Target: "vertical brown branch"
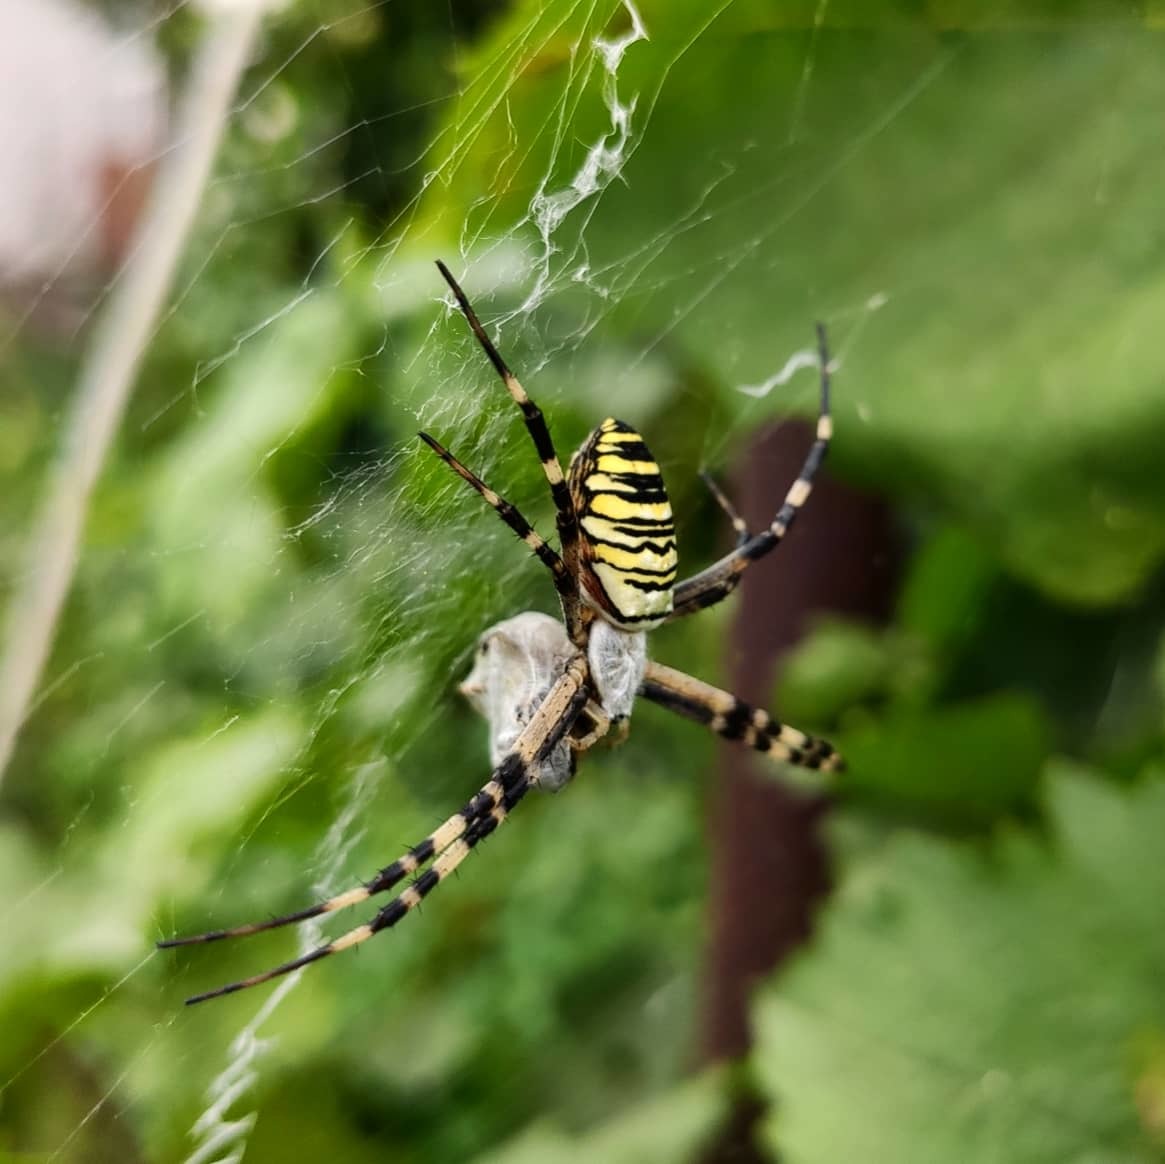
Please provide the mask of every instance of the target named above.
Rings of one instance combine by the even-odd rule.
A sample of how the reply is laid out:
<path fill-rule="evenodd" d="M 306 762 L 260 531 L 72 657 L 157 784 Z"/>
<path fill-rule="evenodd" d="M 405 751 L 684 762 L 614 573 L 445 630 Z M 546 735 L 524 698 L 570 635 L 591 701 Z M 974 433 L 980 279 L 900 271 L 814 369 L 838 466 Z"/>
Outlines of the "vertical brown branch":
<path fill-rule="evenodd" d="M 702 1062 L 729 1060 L 744 1056 L 751 1043 L 748 1003 L 751 989 L 809 936 L 815 906 L 828 889 L 828 867 L 817 829 L 827 803 L 789 793 L 756 767 L 765 762 L 743 750 L 724 747 L 712 803 L 709 947 L 706 954 L 699 1051 Z M 760 706 L 769 707 L 782 655 L 804 635 L 814 614 L 833 612 L 875 621 L 885 620 L 893 598 L 896 559 L 888 506 L 822 475 L 802 517 L 777 551 L 745 573 L 730 645 L 729 671 L 734 692 Z M 805 423 L 793 422 L 766 429 L 752 441 L 736 491 L 742 513 L 752 530 L 767 524 L 799 467 L 812 435 Z M 704 1160 L 746 1162 L 766 1159 L 753 1140 L 753 1127 L 762 1110 L 761 1103 L 743 1100 Z"/>

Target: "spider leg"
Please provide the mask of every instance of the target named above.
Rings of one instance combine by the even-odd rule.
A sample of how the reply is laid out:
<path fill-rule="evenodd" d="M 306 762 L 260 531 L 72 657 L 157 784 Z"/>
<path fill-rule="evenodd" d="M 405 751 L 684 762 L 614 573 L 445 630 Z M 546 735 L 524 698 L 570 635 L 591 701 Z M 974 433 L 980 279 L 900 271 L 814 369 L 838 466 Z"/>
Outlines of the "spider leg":
<path fill-rule="evenodd" d="M 699 476 L 721 509 L 728 518 L 737 536 L 736 548 L 739 549 L 749 541 L 751 535 L 744 520 L 720 486 L 710 474 L 701 470 Z"/>
<path fill-rule="evenodd" d="M 505 790 L 499 769 L 471 800 L 424 839 L 381 870 L 367 882 L 304 909 L 260 922 L 241 925 L 236 927 L 158 941 L 157 948 L 170 948 L 211 942 L 250 935 L 304 921 L 359 904 L 377 894 L 387 891 L 413 873 L 463 835 L 483 813 L 487 813 L 504 800 Z"/>
<path fill-rule="evenodd" d="M 539 456 L 556 507 L 556 522 L 562 553 L 574 593 L 565 613 L 567 624 L 572 640 L 577 642 L 581 631 L 577 586 L 573 580 L 578 577 L 579 535 L 578 522 L 563 471 L 544 417 L 540 409 L 528 396 L 486 333 L 465 294 L 444 263 L 437 259 L 437 266 L 450 288 L 473 333 L 522 413 L 525 424 Z"/>
<path fill-rule="evenodd" d="M 779 511 L 769 527 L 739 543 L 735 550 L 710 567 L 679 583 L 675 588 L 673 610 L 669 620 L 685 616 L 717 603 L 729 595 L 739 583 L 742 574 L 750 564 L 771 552 L 781 541 L 810 495 L 814 479 L 827 453 L 833 431 L 830 409 L 830 368 L 825 326 L 819 323 L 817 327 L 818 356 L 820 367 L 820 408 L 815 438 L 796 481 L 791 486 Z M 743 523 L 734 522 L 739 536 L 743 531 Z"/>
<path fill-rule="evenodd" d="M 534 553 L 552 573 L 555 587 L 559 595 L 565 618 L 571 602 L 577 603 L 577 589 L 561 557 L 533 528 L 517 508 L 494 491 L 436 440 L 423 431 L 417 435 L 492 507 L 501 519 Z"/>
<path fill-rule="evenodd" d="M 274 968 L 187 999 L 187 1006 L 258 985 L 361 943 L 398 923 L 461 864 L 472 849 L 499 826 L 531 787 L 530 773 L 549 753 L 569 730 L 588 699 L 586 658 L 579 654 L 572 658 L 516 742 L 514 748 L 496 768 L 486 789 L 494 784 L 501 789 L 500 796 L 466 823 L 459 813 L 460 831 L 450 838 L 431 866 L 377 912 L 371 921 L 356 927 L 331 941 Z M 359 895 L 343 903 L 352 904 L 367 896 L 362 889 L 351 892 Z M 297 917 L 315 916 L 308 912 Z"/>
<path fill-rule="evenodd" d="M 569 741 L 572 750 L 579 753 L 589 750 L 610 732 L 613 722 L 596 700 L 591 699 L 587 702 L 581 715 L 576 723 L 580 723 L 585 719 L 587 727 L 584 732 L 570 735 Z"/>
<path fill-rule="evenodd" d="M 682 716 L 703 724 L 725 739 L 736 740 L 779 761 L 799 767 L 831 773 L 844 771 L 844 760 L 827 741 L 782 724 L 762 709 L 753 708 L 733 695 L 667 666 L 649 660 L 639 694 Z"/>
<path fill-rule="evenodd" d="M 394 925 L 417 906 L 435 887 L 458 867 L 475 845 L 497 827 L 528 790 L 529 784 L 524 780 L 512 789 L 483 817 L 478 818 L 464 835 L 447 847 L 428 869 L 400 894 L 378 911 L 371 921 L 355 928 L 328 943 L 272 969 L 189 998 L 185 1005 L 192 1005 L 259 985 L 365 941 L 377 933 Z"/>

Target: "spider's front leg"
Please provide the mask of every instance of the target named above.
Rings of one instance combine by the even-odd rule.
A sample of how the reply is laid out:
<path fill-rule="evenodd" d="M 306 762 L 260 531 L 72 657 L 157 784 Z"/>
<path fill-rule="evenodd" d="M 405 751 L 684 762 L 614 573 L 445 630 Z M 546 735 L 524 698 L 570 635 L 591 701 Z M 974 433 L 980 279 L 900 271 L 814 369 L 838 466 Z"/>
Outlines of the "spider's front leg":
<path fill-rule="evenodd" d="M 279 966 L 186 999 L 190 1005 L 254 987 L 367 941 L 380 932 L 394 927 L 456 870 L 477 845 L 491 834 L 520 802 L 573 725 L 587 699 L 587 665 L 583 655 L 576 654 L 565 661 L 509 750 L 495 767 L 487 784 L 459 811 L 431 835 L 388 866 L 371 881 L 307 909 L 270 921 L 159 942 L 165 947 L 239 937 L 329 913 L 362 902 L 394 885 L 431 862 L 405 889 L 379 909 L 369 921 Z"/>
<path fill-rule="evenodd" d="M 626 720 L 622 720 L 616 725 L 596 701 L 590 700 L 585 706 L 568 738 L 571 749 L 577 755 L 588 751 L 611 732 L 614 726 L 616 734 L 614 742 L 621 743 L 626 736 Z"/>

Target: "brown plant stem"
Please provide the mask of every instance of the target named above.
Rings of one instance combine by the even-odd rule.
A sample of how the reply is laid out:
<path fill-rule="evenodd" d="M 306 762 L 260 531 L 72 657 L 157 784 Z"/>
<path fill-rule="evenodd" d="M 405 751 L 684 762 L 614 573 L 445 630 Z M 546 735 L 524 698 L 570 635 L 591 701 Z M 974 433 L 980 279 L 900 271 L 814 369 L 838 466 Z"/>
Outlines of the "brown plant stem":
<path fill-rule="evenodd" d="M 706 953 L 698 1051 L 702 1063 L 741 1059 L 751 1046 L 749 1002 L 752 989 L 810 936 L 814 911 L 829 888 L 828 861 L 818 832 L 827 799 L 794 794 L 760 769 L 765 761 L 742 749 L 724 748 L 711 802 L 709 942 Z M 879 623 L 888 617 L 896 588 L 898 555 L 887 504 L 831 479 L 826 471 L 820 478 L 802 517 L 778 550 L 745 573 L 730 642 L 731 689 L 749 702 L 770 708 L 783 656 L 809 629 L 814 617 L 827 612 Z M 761 431 L 750 446 L 735 493 L 749 528 L 764 527 L 801 463 L 812 434 L 803 422 L 789 422 Z M 703 1158 L 706 1164 L 767 1160 L 753 1133 L 765 1106 L 757 1097 L 743 1096 Z"/>

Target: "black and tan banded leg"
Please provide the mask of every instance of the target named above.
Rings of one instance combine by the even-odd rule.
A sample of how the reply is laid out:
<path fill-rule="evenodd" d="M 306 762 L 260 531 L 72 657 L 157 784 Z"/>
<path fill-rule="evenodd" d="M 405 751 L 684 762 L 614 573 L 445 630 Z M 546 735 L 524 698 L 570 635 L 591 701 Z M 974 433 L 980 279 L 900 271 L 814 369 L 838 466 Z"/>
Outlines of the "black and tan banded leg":
<path fill-rule="evenodd" d="M 738 741 L 781 762 L 825 773 L 836 773 L 844 770 L 844 760 L 828 742 L 780 723 L 762 709 L 753 708 L 730 693 L 714 687 L 677 670 L 649 660 L 639 694 L 680 715 L 706 726 L 723 738 Z"/>
<path fill-rule="evenodd" d="M 580 601 L 575 580 L 578 576 L 579 531 L 565 476 L 544 417 L 538 406 L 531 400 L 486 333 L 467 297 L 445 264 L 437 259 L 437 266 L 450 288 L 473 333 L 521 411 L 527 429 L 541 461 L 556 509 L 556 522 L 562 554 L 575 595 L 565 612 L 567 626 L 572 642 L 581 643 Z"/>
<path fill-rule="evenodd" d="M 731 524 L 736 536 L 736 548 L 739 549 L 749 541 L 751 535 L 743 518 L 735 508 L 731 501 L 713 477 L 705 471 L 700 471 L 699 476 Z"/>
<path fill-rule="evenodd" d="M 493 490 L 435 439 L 421 431 L 418 436 L 448 465 L 482 497 L 501 519 L 532 551 L 551 572 L 556 590 L 559 595 L 565 620 L 570 604 L 577 602 L 577 588 L 561 557 L 537 532 L 516 507 Z"/>
<path fill-rule="evenodd" d="M 304 909 L 260 922 L 157 942 L 159 949 L 206 943 L 246 936 L 298 923 L 359 904 L 394 887 L 466 833 L 473 822 L 502 802 L 505 796 L 505 773 L 502 765 L 475 796 L 424 839 L 381 870 L 367 882 Z"/>
<path fill-rule="evenodd" d="M 814 479 L 827 453 L 833 432 L 830 404 L 830 379 L 829 358 L 825 328 L 820 322 L 817 326 L 818 355 L 820 367 L 820 408 L 815 437 L 797 479 L 790 488 L 780 509 L 769 527 L 739 543 L 735 550 L 710 567 L 677 585 L 674 592 L 673 610 L 668 621 L 688 615 L 717 603 L 729 595 L 737 586 L 744 571 L 754 562 L 770 553 L 781 541 L 810 496 Z M 733 522 L 739 536 L 743 523 Z M 728 506 L 730 515 L 736 512 Z"/>
<path fill-rule="evenodd" d="M 157 943 L 162 948 L 242 936 L 314 917 L 359 903 L 392 886 L 431 859 L 433 863 L 402 892 L 379 910 L 372 920 L 307 953 L 267 971 L 187 999 L 188 1006 L 255 986 L 361 943 L 382 930 L 393 927 L 459 866 L 471 850 L 502 823 L 531 787 L 530 775 L 568 732 L 588 700 L 586 657 L 577 654 L 567 663 L 566 668 L 485 786 L 463 809 L 417 846 L 388 866 L 370 882 L 303 911 L 262 923 Z"/>

